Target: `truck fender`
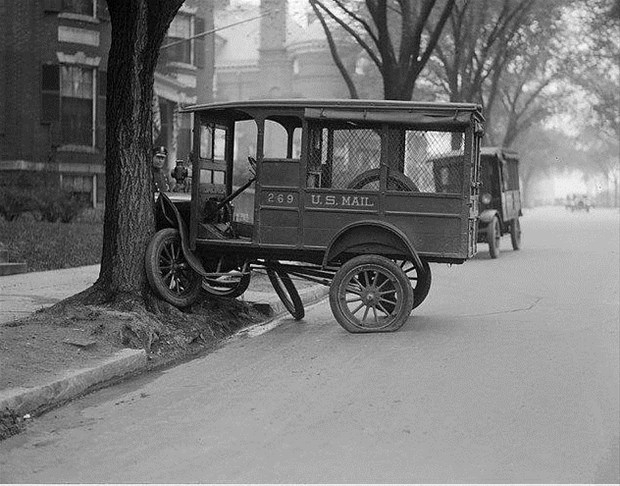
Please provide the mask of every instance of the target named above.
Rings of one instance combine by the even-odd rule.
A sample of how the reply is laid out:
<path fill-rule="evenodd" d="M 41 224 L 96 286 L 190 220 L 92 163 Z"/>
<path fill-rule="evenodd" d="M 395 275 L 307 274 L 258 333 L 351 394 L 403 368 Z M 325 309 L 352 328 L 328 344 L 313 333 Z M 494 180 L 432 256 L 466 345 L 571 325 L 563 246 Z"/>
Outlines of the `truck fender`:
<path fill-rule="evenodd" d="M 185 258 L 193 270 L 204 277 L 207 273 L 199 259 L 194 254 L 189 247 L 189 238 L 186 226 L 178 210 L 174 204 L 165 193 L 161 193 L 156 203 L 156 218 L 158 230 L 164 227 L 170 227 L 178 229 L 181 239 L 181 247 Z"/>
<path fill-rule="evenodd" d="M 353 223 L 344 227 L 333 236 L 328 246 L 323 259 L 323 268 L 345 251 L 353 251 L 361 254 L 368 253 L 374 253 L 383 248 L 392 248 L 407 256 L 419 270 L 424 268 L 422 262 L 415 249 L 405 234 L 398 228 L 386 222 L 371 220 L 365 220 Z"/>

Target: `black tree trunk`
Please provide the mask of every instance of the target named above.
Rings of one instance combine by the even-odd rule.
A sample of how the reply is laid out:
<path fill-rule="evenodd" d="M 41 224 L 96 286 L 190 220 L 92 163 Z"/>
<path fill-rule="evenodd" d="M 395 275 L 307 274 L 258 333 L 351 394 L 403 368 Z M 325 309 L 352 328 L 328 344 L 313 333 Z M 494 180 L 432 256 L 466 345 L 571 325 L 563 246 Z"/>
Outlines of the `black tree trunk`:
<path fill-rule="evenodd" d="M 112 38 L 107 73 L 106 140 L 106 193 L 104 223 L 104 237 L 100 276 L 94 288 L 103 294 L 103 300 L 114 300 L 121 294 L 140 299 L 148 292 L 143 261 L 146 247 L 154 231 L 154 204 L 150 164 L 152 111 L 151 107 L 155 69 L 160 47 L 168 27 L 184 0 L 107 0 L 112 24 Z"/>

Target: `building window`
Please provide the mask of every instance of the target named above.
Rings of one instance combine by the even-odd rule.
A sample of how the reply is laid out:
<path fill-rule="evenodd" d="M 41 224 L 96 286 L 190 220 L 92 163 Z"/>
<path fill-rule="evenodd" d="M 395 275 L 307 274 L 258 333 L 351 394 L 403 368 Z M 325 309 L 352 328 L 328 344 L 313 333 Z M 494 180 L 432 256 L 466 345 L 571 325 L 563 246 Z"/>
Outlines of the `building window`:
<path fill-rule="evenodd" d="M 57 143 L 71 145 L 79 145 L 93 147 L 95 142 L 95 120 L 98 119 L 101 133 L 97 136 L 100 149 L 104 139 L 105 123 L 104 119 L 105 109 L 105 79 L 98 83 L 99 78 L 105 78 L 105 72 L 97 72 L 96 68 L 77 64 L 44 64 L 42 68 L 42 106 L 41 121 L 54 124 L 58 136 Z"/>
<path fill-rule="evenodd" d="M 44 64 L 42 67 L 42 116 L 41 118 L 43 122 L 58 122 L 60 117 L 60 111 L 59 96 L 60 84 L 59 65 L 55 64 Z"/>
<path fill-rule="evenodd" d="M 62 11 L 64 12 L 78 14 L 93 17 L 95 16 L 96 8 L 96 0 L 62 0 Z"/>
<path fill-rule="evenodd" d="M 94 108 L 93 104 L 94 94 L 94 69 L 75 65 L 61 65 L 61 119 L 62 143 L 69 144 L 86 145 L 91 146 L 93 142 L 93 130 Z"/>
<path fill-rule="evenodd" d="M 167 62 L 178 62 L 188 64 L 193 64 L 193 40 L 190 40 L 193 34 L 193 17 L 189 15 L 179 14 L 173 20 L 170 26 L 166 37 L 163 43 L 163 46 L 174 43 L 177 43 L 170 47 L 164 48 L 165 57 Z"/>

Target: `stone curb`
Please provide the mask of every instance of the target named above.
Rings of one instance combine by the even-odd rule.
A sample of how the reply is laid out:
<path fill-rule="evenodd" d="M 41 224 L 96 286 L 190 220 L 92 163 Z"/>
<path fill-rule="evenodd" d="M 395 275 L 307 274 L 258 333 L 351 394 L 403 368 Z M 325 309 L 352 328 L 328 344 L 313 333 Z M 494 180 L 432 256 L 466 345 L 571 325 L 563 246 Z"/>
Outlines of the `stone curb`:
<path fill-rule="evenodd" d="M 26 263 L 20 263 L 0 262 L 0 276 L 5 276 L 23 273 L 27 272 L 27 267 Z"/>
<path fill-rule="evenodd" d="M 20 416 L 28 414 L 34 415 L 42 413 L 77 397 L 96 387 L 123 377 L 140 373 L 147 369 L 147 355 L 144 349 L 139 350 L 126 348 L 116 353 L 111 357 L 92 367 L 74 371 L 68 371 L 64 377 L 47 384 L 29 388 L 17 388 L 0 390 L 0 412 L 8 409 Z M 319 300 L 327 294 L 328 290 L 326 286 L 319 285 L 301 290 L 299 295 L 306 306 Z M 287 310 L 276 296 L 271 295 L 264 304 L 269 306 L 272 314 L 266 321 L 272 321 Z"/>
<path fill-rule="evenodd" d="M 116 353 L 111 357 L 90 368 L 67 372 L 64 377 L 47 384 L 29 388 L 17 388 L 0 391 L 0 410 L 10 409 L 21 416 L 28 414 L 35 414 L 77 397 L 96 385 L 145 369 L 147 361 L 146 351 L 142 349 L 138 350 L 126 348 Z"/>

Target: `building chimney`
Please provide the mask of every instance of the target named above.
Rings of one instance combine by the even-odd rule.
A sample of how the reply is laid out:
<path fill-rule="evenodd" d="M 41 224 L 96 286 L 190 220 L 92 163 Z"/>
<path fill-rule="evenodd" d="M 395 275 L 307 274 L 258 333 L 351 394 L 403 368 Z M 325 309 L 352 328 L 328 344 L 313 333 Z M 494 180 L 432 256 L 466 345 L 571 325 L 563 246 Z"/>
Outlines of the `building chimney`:
<path fill-rule="evenodd" d="M 284 98 L 289 96 L 291 91 L 291 64 L 288 58 L 286 50 L 287 15 L 287 0 L 261 0 L 260 8 L 261 18 L 260 30 L 259 63 L 261 86 L 261 96 L 267 98 Z"/>

